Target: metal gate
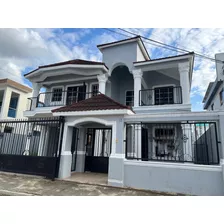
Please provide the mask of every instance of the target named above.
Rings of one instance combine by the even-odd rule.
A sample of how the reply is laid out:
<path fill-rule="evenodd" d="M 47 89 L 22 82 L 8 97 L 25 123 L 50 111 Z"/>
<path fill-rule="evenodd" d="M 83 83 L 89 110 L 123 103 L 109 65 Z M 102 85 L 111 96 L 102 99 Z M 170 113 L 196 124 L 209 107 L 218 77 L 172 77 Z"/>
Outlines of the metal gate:
<path fill-rule="evenodd" d="M 8 120 L 0 121 L 0 170 L 5 171 L 19 173 L 30 174 L 44 176 L 48 178 L 54 179 L 58 174 L 61 150 L 62 136 L 64 123 L 64 119 L 61 117 L 54 118 L 43 118 L 24 120 Z"/>
<path fill-rule="evenodd" d="M 99 128 L 88 128 L 87 130 L 86 143 L 86 148 L 85 167 L 85 171 L 95 172 L 102 173 L 108 173 L 108 171 L 109 157 L 111 152 L 111 148 L 112 130 L 108 128 L 103 128 L 105 129 Z"/>

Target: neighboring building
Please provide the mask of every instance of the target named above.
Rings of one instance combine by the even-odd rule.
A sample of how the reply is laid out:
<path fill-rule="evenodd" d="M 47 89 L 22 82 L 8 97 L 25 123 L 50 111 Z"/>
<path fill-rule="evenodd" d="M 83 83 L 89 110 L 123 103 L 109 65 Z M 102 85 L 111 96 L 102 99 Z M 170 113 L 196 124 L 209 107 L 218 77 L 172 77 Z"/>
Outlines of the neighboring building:
<path fill-rule="evenodd" d="M 27 98 L 31 96 L 32 94 L 32 89 L 26 86 L 12 80 L 8 79 L 0 79 L 0 119 L 15 119 L 15 118 L 19 119 L 24 118 L 23 113 L 27 108 Z"/>
<path fill-rule="evenodd" d="M 38 131 L 39 141 L 37 154 L 46 157 L 60 154 L 60 161 L 59 178 L 68 178 L 72 172 L 83 172 L 87 171 L 108 173 L 108 184 L 115 186 L 124 186 L 154 190 L 203 195 L 224 195 L 222 174 L 224 170 L 220 162 L 220 150 L 224 150 L 224 137 L 222 137 L 222 128 L 217 134 L 216 124 L 224 121 L 224 119 L 217 114 L 209 112 L 191 112 L 190 94 L 194 61 L 194 53 L 156 59 L 151 59 L 140 37 L 139 36 L 129 39 L 96 46 L 102 53 L 102 62 L 89 61 L 78 59 L 42 66 L 24 75 L 33 85 L 33 96 L 29 100 L 31 104 L 30 109 L 23 112 L 27 118 L 64 117 L 64 128 L 59 130 L 58 126 L 52 124 L 48 127 L 44 120 L 32 125 L 32 130 Z M 59 139 L 54 137 L 59 131 L 63 137 Z M 218 138 L 222 144 L 222 148 L 218 148 Z M 45 88 L 46 92 L 40 92 L 40 88 Z"/>
<path fill-rule="evenodd" d="M 219 111 L 223 111 L 224 109 L 224 65 L 224 53 L 220 53 L 215 55 L 216 63 L 216 79 L 214 82 L 210 82 L 209 84 L 203 100 L 204 105 L 204 109 L 207 110 L 211 111 L 212 110 Z"/>

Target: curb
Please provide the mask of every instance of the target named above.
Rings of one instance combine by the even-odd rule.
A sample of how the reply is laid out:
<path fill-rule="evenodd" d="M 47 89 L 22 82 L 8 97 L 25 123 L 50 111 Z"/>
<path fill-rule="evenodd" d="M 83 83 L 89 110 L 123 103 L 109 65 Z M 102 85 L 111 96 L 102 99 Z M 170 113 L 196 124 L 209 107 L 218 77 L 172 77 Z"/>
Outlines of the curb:
<path fill-rule="evenodd" d="M 7 190 L 0 189 L 0 195 L 3 196 L 36 196 L 33 194 L 20 192 L 16 192 Z"/>

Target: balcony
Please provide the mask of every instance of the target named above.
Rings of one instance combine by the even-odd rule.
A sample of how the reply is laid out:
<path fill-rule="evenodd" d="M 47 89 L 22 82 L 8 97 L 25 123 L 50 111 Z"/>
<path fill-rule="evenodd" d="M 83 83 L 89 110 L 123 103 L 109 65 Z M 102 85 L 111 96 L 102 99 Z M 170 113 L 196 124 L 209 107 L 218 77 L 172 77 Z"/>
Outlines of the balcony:
<path fill-rule="evenodd" d="M 30 111 L 36 108 L 51 107 L 58 107 L 68 105 L 70 105 L 86 99 L 96 95 L 100 93 L 98 92 L 89 92 L 69 91 L 57 91 L 59 92 L 53 91 L 55 92 L 49 92 L 41 93 L 36 97 L 34 97 L 28 98 L 28 101 L 27 110 L 31 110 Z"/>
<path fill-rule="evenodd" d="M 181 86 L 175 86 L 177 87 L 171 86 L 167 86 L 165 87 L 161 87 L 152 89 L 148 89 L 140 90 L 139 93 L 139 106 L 146 106 L 163 105 L 178 104 L 182 104 L 182 90 Z"/>

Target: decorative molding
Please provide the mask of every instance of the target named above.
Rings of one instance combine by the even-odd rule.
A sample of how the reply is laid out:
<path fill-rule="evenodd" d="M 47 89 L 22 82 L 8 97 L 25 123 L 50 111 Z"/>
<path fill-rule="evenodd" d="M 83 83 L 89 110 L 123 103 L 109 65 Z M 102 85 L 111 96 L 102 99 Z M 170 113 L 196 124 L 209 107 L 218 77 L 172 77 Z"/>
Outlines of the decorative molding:
<path fill-rule="evenodd" d="M 134 79 L 137 78 L 142 78 L 143 73 L 141 69 L 136 69 L 132 70 L 133 77 Z"/>
<path fill-rule="evenodd" d="M 97 74 L 97 78 L 99 82 L 101 82 L 106 83 L 108 79 L 109 75 L 106 73 L 98 75 Z"/>
<path fill-rule="evenodd" d="M 188 62 L 183 62 L 185 63 L 179 63 L 178 66 L 179 72 L 182 73 L 189 72 L 190 71 L 190 67 Z"/>

